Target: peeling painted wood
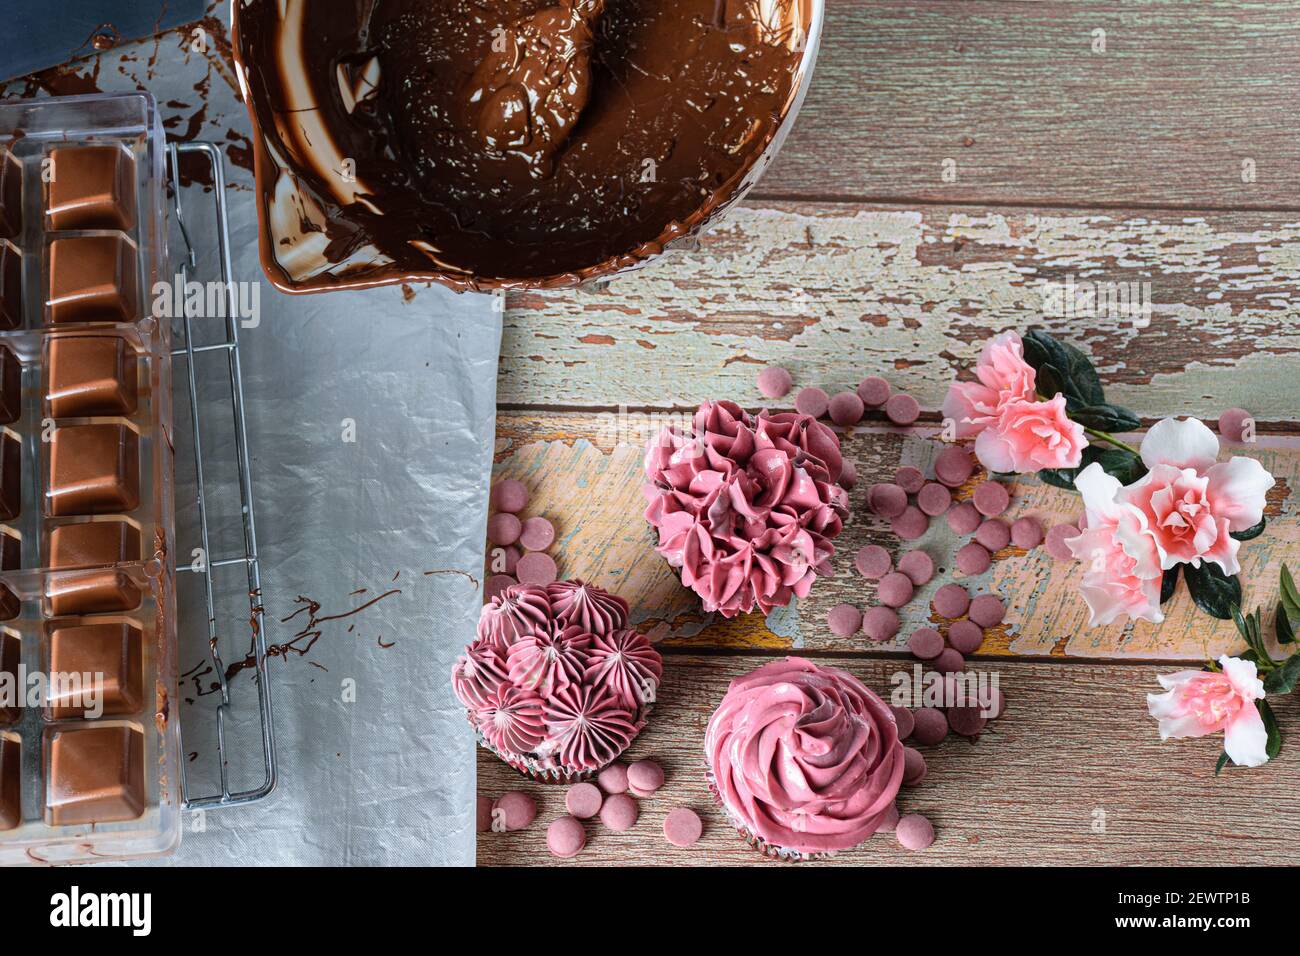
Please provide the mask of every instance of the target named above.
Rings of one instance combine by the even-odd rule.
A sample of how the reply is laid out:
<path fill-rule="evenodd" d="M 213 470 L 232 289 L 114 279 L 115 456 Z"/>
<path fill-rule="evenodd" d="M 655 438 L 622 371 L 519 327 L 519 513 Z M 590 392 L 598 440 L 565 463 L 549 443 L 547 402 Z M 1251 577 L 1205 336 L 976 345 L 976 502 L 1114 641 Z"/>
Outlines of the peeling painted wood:
<path fill-rule="evenodd" d="M 756 402 L 755 372 L 769 362 L 789 367 L 798 386 L 851 387 L 867 374 L 881 374 L 935 410 L 955 375 L 973 362 L 984 340 L 999 331 L 1040 326 L 1068 339 L 1093 355 L 1112 399 L 1151 419 L 1178 413 L 1215 419 L 1225 406 L 1241 405 L 1264 421 L 1298 424 L 1300 411 L 1300 218 L 1248 213 L 1190 215 L 1127 213 L 1046 214 L 1027 209 L 985 213 L 937 207 L 916 211 L 853 204 L 782 204 L 740 207 L 706 238 L 699 253 L 684 253 L 598 289 L 514 296 L 507 311 L 500 368 L 499 400 L 506 405 L 686 408 L 716 396 Z M 1089 317 L 1080 282 L 1148 283 L 1152 315 Z M 1055 304 L 1049 291 L 1074 282 L 1073 314 L 1045 315 Z"/>
<path fill-rule="evenodd" d="M 1216 622 L 1197 610 L 1183 587 L 1166 608 L 1167 621 L 1158 627 L 1145 621 L 1088 629 L 1086 608 L 1077 591 L 1082 565 L 1055 561 L 1041 547 L 1027 554 L 1011 545 L 996 554 L 991 571 L 969 580 L 954 569 L 951 557 L 962 543 L 939 518 L 918 542 L 901 542 L 865 506 L 865 488 L 874 481 L 890 480 L 900 464 L 914 465 L 927 472 L 940 447 L 933 427 L 906 429 L 860 425 L 843 436 L 845 455 L 857 463 L 860 480 L 852 495 L 853 513 L 836 545 L 835 577 L 820 580 L 799 607 L 792 636 L 778 636 L 757 613 L 728 621 L 703 615 L 694 594 L 681 586 L 672 570 L 655 551 L 652 533 L 642 518 L 642 452 L 645 440 L 674 417 L 656 414 L 505 413 L 499 418 L 496 478 L 517 477 L 533 489 L 529 513 L 543 514 L 557 524 L 556 555 L 562 576 L 583 578 L 622 595 L 632 604 L 636 625 L 667 645 L 745 649 L 798 648 L 825 652 L 886 651 L 904 654 L 907 636 L 918 626 L 947 627 L 929 605 L 933 592 L 946 580 L 959 580 L 973 593 L 998 593 L 1008 605 L 1007 622 L 988 632 L 982 656 L 1114 658 L 1196 661 L 1239 649 L 1239 638 L 1231 622 Z M 1230 449 L 1259 459 L 1279 480 L 1270 497 L 1268 534 L 1241 546 L 1246 607 L 1264 606 L 1270 616 L 1277 599 L 1278 569 L 1283 561 L 1300 568 L 1300 439 L 1266 436 L 1254 444 Z M 875 604 L 875 583 L 863 580 L 852 567 L 853 554 L 868 543 L 880 544 L 897 556 L 916 547 L 932 555 L 937 575 L 901 613 L 902 627 L 896 641 L 872 647 L 861 634 L 847 639 L 833 637 L 824 621 L 829 608 L 844 601 L 865 608 Z M 1026 478 L 1012 485 L 1013 505 L 1008 516 L 1034 515 L 1044 526 L 1077 521 L 1082 510 L 1077 495 Z M 964 500 L 984 474 L 977 472 L 955 497 Z"/>
<path fill-rule="evenodd" d="M 807 99 L 785 148 L 758 188 L 769 197 L 923 199 L 941 202 L 1267 207 L 1300 205 L 1300 124 L 1294 106 L 1300 81 L 1294 65 L 1300 44 L 1300 21 L 1292 4 L 1128 2 L 914 2 L 910 0 L 828 0 L 822 48 Z M 945 159 L 956 163 L 956 182 L 941 178 Z M 1254 163 L 1254 181 L 1243 181 L 1243 162 Z M 1104 31 L 1105 52 L 1094 51 L 1098 30 Z"/>
<path fill-rule="evenodd" d="M 904 852 L 889 833 L 875 836 L 862 848 L 839 855 L 830 865 L 1002 865 L 1007 864 L 1180 865 L 1283 864 L 1294 860 L 1294 825 L 1284 812 L 1261 812 L 1261 808 L 1291 806 L 1294 771 L 1300 750 L 1285 750 L 1277 763 L 1262 770 L 1227 769 L 1218 779 L 1212 773 L 1220 746 L 1217 738 L 1161 742 L 1143 696 L 1159 689 L 1154 677 L 1168 667 L 1004 662 L 990 666 L 1008 700 L 1008 712 L 974 743 L 952 736 L 936 747 L 923 748 L 929 771 L 921 786 L 902 791 L 900 810 L 927 814 L 936 825 L 937 842 L 923 853 Z M 751 865 L 765 860 L 737 838 L 708 794 L 701 748 L 706 722 L 732 680 L 764 662 L 765 657 L 668 655 L 657 713 L 625 759 L 654 758 L 666 768 L 666 785 L 651 798 L 640 800 L 640 819 L 632 830 L 618 834 L 595 821 L 587 822 L 588 847 L 572 861 L 557 861 L 546 852 L 545 827 L 564 811 L 565 787 L 536 784 L 479 749 L 479 793 L 494 797 L 508 790 L 525 790 L 538 798 L 539 818 L 525 831 L 480 834 L 478 847 L 480 865 Z M 694 808 L 705 822 L 702 840 L 688 851 L 671 847 L 662 835 L 662 820 L 678 805 Z M 879 693 L 889 694 L 897 661 L 833 657 L 826 663 L 847 668 Z M 1287 698 L 1277 709 L 1282 732 L 1294 741 L 1300 728 L 1296 698 Z"/>

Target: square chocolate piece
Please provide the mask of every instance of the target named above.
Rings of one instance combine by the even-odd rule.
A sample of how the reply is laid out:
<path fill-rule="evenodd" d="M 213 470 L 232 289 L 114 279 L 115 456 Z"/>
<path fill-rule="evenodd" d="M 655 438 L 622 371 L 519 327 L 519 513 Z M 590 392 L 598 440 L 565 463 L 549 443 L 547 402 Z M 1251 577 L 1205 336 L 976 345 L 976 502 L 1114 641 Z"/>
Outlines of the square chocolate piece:
<path fill-rule="evenodd" d="M 56 337 L 49 340 L 47 360 L 48 366 L 47 398 L 50 416 L 57 418 L 82 417 L 101 415 L 129 416 L 135 411 L 137 404 L 137 380 L 136 353 L 123 337 L 116 336 L 98 337 Z"/>
<path fill-rule="evenodd" d="M 16 239 L 22 235 L 22 166 L 9 150 L 0 150 L 0 238 Z"/>
<path fill-rule="evenodd" d="M 0 680 L 0 724 L 13 724 L 20 719 L 24 690 L 18 683 L 21 655 L 21 643 L 18 637 L 8 633 L 0 633 L 0 672 L 3 676 Z"/>
<path fill-rule="evenodd" d="M 47 301 L 51 323 L 88 322 L 132 322 L 139 318 L 138 312 L 136 247 L 125 237 L 120 235 L 70 237 L 54 240 L 49 247 L 49 297 Z"/>
<path fill-rule="evenodd" d="M 141 602 L 141 591 L 126 573 L 105 566 L 141 559 L 140 531 L 126 521 L 99 521 L 59 526 L 50 531 L 46 562 L 51 569 L 84 567 L 101 569 L 53 576 L 48 580 L 47 591 L 51 614 L 59 616 L 134 610 Z"/>
<path fill-rule="evenodd" d="M 6 345 L 0 344 L 0 424 L 10 424 L 17 421 L 21 414 L 21 367 L 13 350 Z"/>
<path fill-rule="evenodd" d="M 0 831 L 16 828 L 22 822 L 21 805 L 21 743 L 16 737 L 0 735 Z"/>
<path fill-rule="evenodd" d="M 139 456 L 138 437 L 134 430 L 122 424 L 90 424 L 55 428 L 49 443 L 46 495 L 48 514 L 55 516 L 124 513 L 134 510 L 139 505 Z"/>
<path fill-rule="evenodd" d="M 0 239 L 0 329 L 13 330 L 23 327 L 22 277 L 23 271 L 23 262 L 22 255 L 16 247 Z"/>
<path fill-rule="evenodd" d="M 127 622 L 70 626 L 51 626 L 49 640 L 49 715 L 55 719 L 83 717 L 94 702 L 101 705 L 103 716 L 131 714 L 141 709 L 143 698 L 143 637 L 140 629 Z"/>
<path fill-rule="evenodd" d="M 17 517 L 21 508 L 21 446 L 18 438 L 6 430 L 0 433 L 0 520 L 11 520 Z"/>
<path fill-rule="evenodd" d="M 94 146 L 64 147 L 53 150 L 50 155 L 47 213 L 51 230 L 94 229 L 114 229 L 129 231 L 135 225 L 135 166 L 133 157 L 121 146 Z"/>
<path fill-rule="evenodd" d="M 144 812 L 143 734 L 129 726 L 92 726 L 47 730 L 48 762 L 46 805 L 49 823 L 54 826 L 79 825 L 136 819 Z"/>

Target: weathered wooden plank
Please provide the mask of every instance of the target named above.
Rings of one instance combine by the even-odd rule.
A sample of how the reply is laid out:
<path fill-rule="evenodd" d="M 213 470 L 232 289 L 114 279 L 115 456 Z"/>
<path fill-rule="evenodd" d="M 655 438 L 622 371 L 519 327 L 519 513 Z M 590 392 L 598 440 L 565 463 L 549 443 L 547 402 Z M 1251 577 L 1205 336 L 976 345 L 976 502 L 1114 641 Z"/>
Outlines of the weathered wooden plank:
<path fill-rule="evenodd" d="M 929 199 L 941 202 L 1096 203 L 1190 207 L 1296 207 L 1300 193 L 1300 128 L 1293 106 L 1300 91 L 1300 21 L 1295 4 L 1131 2 L 1113 3 L 917 2 L 910 0 L 828 0 L 823 46 L 804 108 L 783 151 L 759 187 L 767 195 L 809 198 Z M 955 183 L 942 178 L 945 160 L 956 163 Z M 1094 50 L 1098 30 L 1104 31 L 1105 52 Z"/>
<path fill-rule="evenodd" d="M 952 556 L 962 543 L 940 518 L 920 542 L 902 543 L 863 504 L 867 484 L 890 479 L 901 463 L 927 469 L 940 446 L 931 427 L 902 430 L 881 426 L 858 426 L 842 438 L 846 456 L 858 462 L 859 484 L 852 495 L 853 513 L 836 545 L 835 577 L 820 581 L 794 614 L 781 614 L 770 626 L 758 613 L 727 621 L 703 615 L 693 593 L 682 587 L 664 560 L 654 552 L 653 536 L 642 518 L 642 451 L 646 438 L 675 417 L 656 413 L 598 414 L 527 412 L 499 416 L 496 478 L 516 477 L 533 490 L 529 513 L 546 514 L 558 527 L 555 552 L 562 576 L 588 579 L 629 599 L 638 626 L 670 645 L 739 648 L 806 648 L 826 652 L 859 651 L 868 646 L 861 634 L 846 640 L 833 637 L 825 623 L 826 610 L 842 601 L 867 607 L 875 603 L 875 584 L 862 579 L 852 568 L 852 556 L 865 544 L 878 543 L 897 555 L 916 547 L 929 552 L 940 572 L 902 612 L 903 626 L 897 639 L 880 649 L 901 652 L 912 629 L 942 622 L 929 606 L 934 591 L 946 580 L 960 580 L 974 593 L 996 592 L 1008 602 L 1007 622 L 987 634 L 984 656 L 1123 658 L 1154 660 L 1200 660 L 1239 648 L 1235 627 L 1200 614 L 1183 588 L 1166 608 L 1167 621 L 1159 626 L 1140 622 L 1088 629 L 1086 608 L 1076 589 L 1083 570 L 1078 563 L 1053 561 L 1043 548 L 1027 553 L 1010 546 L 997 554 L 990 571 L 971 580 L 952 569 Z M 1256 457 L 1279 478 L 1268 507 L 1269 532 L 1241 548 L 1246 607 L 1276 604 L 1278 569 L 1283 560 L 1300 569 L 1300 500 L 1292 491 L 1300 485 L 1300 439 L 1268 436 L 1239 450 Z M 1077 495 L 1028 479 L 1014 484 L 1012 514 L 1037 516 L 1045 526 L 1077 519 L 1081 511 Z M 977 473 L 957 497 L 964 499 L 983 474 Z"/>
<path fill-rule="evenodd" d="M 850 387 L 867 374 L 882 374 L 935 409 L 956 373 L 974 360 L 984 340 L 999 330 L 1040 325 L 1077 343 L 1095 357 L 1111 398 L 1150 418 L 1187 413 L 1213 418 L 1226 406 L 1242 405 L 1262 420 L 1300 420 L 1300 320 L 1296 288 L 1300 275 L 1300 218 L 1257 213 L 1115 213 L 1045 214 L 1024 208 L 983 213 L 941 206 L 912 210 L 858 204 L 782 204 L 740 207 L 710 234 L 698 253 L 681 254 L 599 289 L 515 296 L 507 310 L 499 377 L 499 401 L 506 405 L 691 407 L 708 398 L 758 399 L 753 376 L 764 363 L 785 364 L 801 386 Z M 1148 283 L 1151 320 L 1125 315 L 1089 317 L 1055 307 L 1050 291 L 1068 282 Z"/>
<path fill-rule="evenodd" d="M 1229 769 L 1216 779 L 1212 771 L 1220 746 L 1216 739 L 1160 742 L 1155 723 L 1146 713 L 1145 693 L 1159 691 L 1153 666 L 1032 664 L 1017 662 L 996 665 L 1000 686 L 1009 701 L 1007 714 L 974 744 L 956 736 L 925 750 L 929 774 L 918 788 L 904 790 L 899 808 L 928 815 L 936 825 L 937 842 L 925 852 L 908 853 L 885 833 L 831 862 L 846 865 L 967 865 L 1038 864 L 1182 865 L 1281 864 L 1294 860 L 1294 826 L 1284 813 L 1261 812 L 1261 808 L 1289 806 L 1299 751 L 1286 748 L 1277 762 L 1258 769 Z M 763 663 L 761 658 L 669 655 L 657 711 L 627 759 L 653 758 L 665 766 L 667 783 L 654 797 L 642 800 L 640 820 L 632 830 L 617 834 L 594 821 L 587 824 L 588 845 L 573 865 L 746 865 L 764 861 L 736 837 L 707 793 L 702 752 L 704 728 L 730 680 Z M 564 787 L 534 784 L 480 749 L 479 793 L 492 796 L 518 788 L 538 796 L 539 817 L 526 831 L 480 834 L 478 862 L 490 865 L 557 865 L 545 848 L 545 827 L 564 811 Z M 688 851 L 671 847 L 662 836 L 662 818 L 678 805 L 696 808 L 706 824 L 701 842 Z M 885 694 L 898 663 L 883 660 L 831 659 Z M 1300 726 L 1295 698 L 1286 698 L 1276 707 L 1282 729 L 1293 741 Z"/>

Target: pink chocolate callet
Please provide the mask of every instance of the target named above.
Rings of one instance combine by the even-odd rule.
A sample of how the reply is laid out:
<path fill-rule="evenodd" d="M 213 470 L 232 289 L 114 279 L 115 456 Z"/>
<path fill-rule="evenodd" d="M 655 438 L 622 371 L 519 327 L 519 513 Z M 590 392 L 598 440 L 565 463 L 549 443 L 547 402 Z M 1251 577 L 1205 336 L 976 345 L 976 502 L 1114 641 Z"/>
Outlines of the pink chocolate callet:
<path fill-rule="evenodd" d="M 931 482 L 924 485 L 917 495 L 917 506 L 926 514 L 932 517 L 936 517 L 945 513 L 951 505 L 951 491 L 945 486 L 936 482 Z"/>
<path fill-rule="evenodd" d="M 906 849 L 914 851 L 927 848 L 933 844 L 935 837 L 933 826 L 925 816 L 918 814 L 909 814 L 900 818 L 896 826 L 895 835 L 900 845 Z"/>
<path fill-rule="evenodd" d="M 827 614 L 827 623 L 832 633 L 840 637 L 848 637 L 860 629 L 862 622 L 862 612 L 854 605 L 843 603 L 831 608 Z"/>
<path fill-rule="evenodd" d="M 890 421 L 898 425 L 904 426 L 913 424 L 919 417 L 920 407 L 916 399 L 907 394 L 900 393 L 891 396 L 885 404 L 885 412 Z"/>
<path fill-rule="evenodd" d="M 955 445 L 950 445 L 942 450 L 936 458 L 934 466 L 936 476 L 940 482 L 950 487 L 957 487 L 963 484 L 970 477 L 974 470 L 974 464 L 970 454 L 966 449 Z"/>
<path fill-rule="evenodd" d="M 950 707 L 947 714 L 951 731 L 956 734 L 966 737 L 975 737 L 983 730 L 988 719 L 981 715 L 979 706 Z"/>
<path fill-rule="evenodd" d="M 1247 422 L 1251 421 L 1252 417 L 1248 411 L 1237 406 L 1226 410 L 1218 418 L 1218 427 L 1220 435 L 1223 439 L 1235 443 L 1239 443 L 1245 440 Z"/>
<path fill-rule="evenodd" d="M 758 373 L 757 380 L 757 385 L 760 392 L 766 398 L 781 398 L 787 395 L 792 387 L 793 381 L 791 374 L 785 368 L 778 366 L 768 366 Z"/>
<path fill-rule="evenodd" d="M 559 858 L 573 858 L 586 846 L 586 833 L 582 823 L 573 816 L 565 815 L 552 822 L 547 831 L 547 845 L 551 854 Z"/>
<path fill-rule="evenodd" d="M 517 579 L 513 576 L 508 574 L 498 574 L 490 576 L 485 583 L 485 598 L 489 600 L 504 593 L 508 588 L 518 583 Z"/>
<path fill-rule="evenodd" d="M 807 387 L 798 392 L 795 399 L 795 407 L 798 412 L 816 418 L 820 418 L 826 414 L 829 404 L 829 397 L 825 391 L 817 387 Z"/>
<path fill-rule="evenodd" d="M 960 584 L 950 583 L 940 587 L 935 594 L 933 601 L 935 610 L 944 618 L 953 619 L 963 616 L 967 611 L 970 601 L 968 592 Z"/>
<path fill-rule="evenodd" d="M 976 531 L 982 520 L 981 516 L 970 502 L 962 502 L 950 508 L 946 516 L 949 527 L 954 533 L 961 535 L 968 535 Z"/>
<path fill-rule="evenodd" d="M 1037 547 L 1043 540 L 1044 534 L 1041 523 L 1034 517 L 1026 516 L 1015 520 L 1011 526 L 1011 540 L 1019 549 L 1030 550 Z"/>
<path fill-rule="evenodd" d="M 627 774 L 629 786 L 643 794 L 653 793 L 663 786 L 665 775 L 661 766 L 656 762 L 649 760 L 642 760 L 629 765 Z"/>
<path fill-rule="evenodd" d="M 988 550 L 978 543 L 970 542 L 958 549 L 955 556 L 955 562 L 959 570 L 966 575 L 977 575 L 987 571 L 991 564 L 991 560 Z"/>
<path fill-rule="evenodd" d="M 898 736 L 900 740 L 905 740 L 911 736 L 914 726 L 914 718 L 912 712 L 908 708 L 900 706 L 891 706 L 891 710 L 895 718 L 897 727 Z"/>
<path fill-rule="evenodd" d="M 969 615 L 970 620 L 982 627 L 992 627 L 1002 622 L 1005 612 L 1005 607 L 1003 601 L 995 595 L 978 595 L 970 602 Z"/>
<path fill-rule="evenodd" d="M 493 801 L 489 798 L 480 794 L 476 798 L 476 831 L 480 833 L 489 831 L 491 829 Z"/>
<path fill-rule="evenodd" d="M 695 811 L 686 807 L 678 807 L 671 810 L 665 818 L 663 826 L 664 835 L 670 844 L 679 847 L 688 847 L 698 841 L 702 833 L 702 821 Z"/>
<path fill-rule="evenodd" d="M 570 814 L 579 819 L 588 819 L 596 815 L 599 811 L 603 802 L 603 794 L 597 786 L 588 782 L 580 782 L 570 787 L 566 794 L 565 804 Z"/>
<path fill-rule="evenodd" d="M 598 784 L 605 793 L 610 795 L 626 793 L 628 786 L 628 769 L 626 765 L 620 762 L 613 762 L 599 772 L 597 779 Z"/>
<path fill-rule="evenodd" d="M 553 525 L 546 517 L 536 516 L 524 520 L 519 540 L 523 547 L 530 551 L 546 551 L 555 540 L 556 533 Z"/>
<path fill-rule="evenodd" d="M 1004 520 L 994 517 L 983 520 L 975 533 L 975 540 L 991 552 L 996 552 L 1007 546 L 1011 535 L 1010 528 Z"/>
<path fill-rule="evenodd" d="M 501 565 L 492 565 L 495 567 L 500 567 L 503 573 L 508 574 L 513 574 L 517 566 L 519 560 L 523 553 L 518 547 L 511 545 L 493 552 L 490 560 L 494 561 L 499 558 Z"/>
<path fill-rule="evenodd" d="M 1057 524 L 1048 531 L 1045 540 L 1045 548 L 1051 556 L 1058 560 L 1072 560 L 1074 556 L 1071 550 L 1065 543 L 1066 539 L 1077 537 L 1080 532 L 1076 526 L 1068 524 Z"/>
<path fill-rule="evenodd" d="M 925 778 L 927 771 L 927 766 L 923 755 L 913 747 L 903 747 L 904 764 L 903 783 L 910 786 L 918 784 Z"/>
<path fill-rule="evenodd" d="M 965 660 L 961 653 L 953 648 L 949 647 L 943 650 L 933 662 L 934 669 L 942 674 L 960 673 L 965 667 Z"/>
<path fill-rule="evenodd" d="M 908 576 L 914 585 L 918 587 L 925 585 L 933 578 L 935 568 L 933 560 L 928 553 L 918 550 L 912 550 L 902 555 L 898 562 L 898 570 Z"/>
<path fill-rule="evenodd" d="M 908 640 L 908 648 L 913 655 L 922 660 L 932 660 L 940 656 L 945 647 L 943 638 L 936 629 L 926 627 L 918 629 L 911 634 Z"/>
<path fill-rule="evenodd" d="M 919 469 L 912 466 L 902 466 L 896 470 L 895 482 L 909 494 L 917 494 L 925 484 L 924 473 Z"/>
<path fill-rule="evenodd" d="M 531 795 L 517 791 L 510 791 L 498 797 L 493 807 L 494 816 L 498 814 L 506 830 L 520 830 L 530 825 L 536 817 L 537 813 L 536 801 Z"/>
<path fill-rule="evenodd" d="M 857 479 L 857 471 L 856 464 L 852 461 L 848 459 L 844 459 L 842 465 L 841 473 L 838 480 L 838 484 L 846 490 L 850 490 L 856 485 Z"/>
<path fill-rule="evenodd" d="M 604 825 L 615 831 L 626 831 L 634 826 L 639 816 L 639 804 L 635 798 L 625 793 L 616 793 L 607 798 L 600 809 L 599 818 Z"/>
<path fill-rule="evenodd" d="M 907 494 L 901 487 L 892 483 L 878 483 L 869 488 L 867 494 L 868 505 L 873 512 L 885 518 L 893 518 L 903 513 L 907 506 Z"/>
<path fill-rule="evenodd" d="M 908 505 L 901 514 L 891 520 L 891 531 L 902 540 L 915 540 L 921 538 L 929 528 L 929 519 L 927 515 L 914 505 Z"/>
<path fill-rule="evenodd" d="M 527 506 L 529 499 L 529 491 L 524 483 L 516 479 L 506 479 L 499 482 L 493 487 L 491 495 L 492 504 L 498 512 L 503 512 L 515 514 L 522 510 Z"/>
<path fill-rule="evenodd" d="M 971 620 L 958 620 L 951 624 L 948 631 L 948 642 L 952 648 L 964 655 L 974 654 L 982 644 L 984 636 L 982 628 Z"/>
<path fill-rule="evenodd" d="M 866 406 L 877 407 L 885 404 L 890 395 L 890 386 L 886 380 L 877 376 L 869 376 L 861 381 L 857 388 L 857 393 Z"/>
<path fill-rule="evenodd" d="M 905 574 L 896 571 L 888 574 L 880 580 L 877 589 L 878 597 L 882 604 L 895 608 L 903 607 L 911 600 L 914 593 L 914 587 L 910 579 Z"/>
<path fill-rule="evenodd" d="M 992 480 L 986 480 L 977 486 L 973 491 L 972 500 L 977 510 L 982 514 L 988 517 L 1000 515 L 1008 508 L 1010 501 L 1010 494 L 1002 483 Z"/>
<path fill-rule="evenodd" d="M 862 400 L 854 391 L 844 391 L 836 394 L 830 398 L 828 405 L 829 416 L 834 424 L 844 427 L 855 425 L 862 420 L 864 412 L 864 404 Z"/>
<path fill-rule="evenodd" d="M 942 710 L 932 707 L 922 707 L 914 711 L 915 724 L 912 739 L 918 744 L 927 746 L 938 744 L 947 736 L 948 730 L 947 718 Z"/>
<path fill-rule="evenodd" d="M 889 833 L 894 831 L 900 817 L 896 804 L 891 804 L 884 812 L 884 814 L 877 825 L 877 832 Z"/>
<path fill-rule="evenodd" d="M 890 572 L 892 568 L 892 560 L 888 551 L 883 547 L 876 545 L 867 545 L 858 551 L 855 557 L 855 567 L 862 576 L 871 580 L 878 580 Z"/>
<path fill-rule="evenodd" d="M 529 552 L 520 559 L 516 567 L 517 577 L 521 583 L 541 586 L 545 586 L 556 581 L 558 576 L 558 571 L 555 561 L 548 555 L 542 552 Z"/>
<path fill-rule="evenodd" d="M 522 526 L 520 520 L 516 515 L 506 512 L 498 512 L 488 519 L 487 528 L 488 540 L 493 544 L 499 546 L 506 546 L 514 544 L 520 537 Z"/>
<path fill-rule="evenodd" d="M 863 632 L 871 641 L 882 642 L 892 639 L 898 632 L 900 624 L 897 613 L 891 608 L 881 605 L 869 608 L 864 614 L 863 621 Z"/>

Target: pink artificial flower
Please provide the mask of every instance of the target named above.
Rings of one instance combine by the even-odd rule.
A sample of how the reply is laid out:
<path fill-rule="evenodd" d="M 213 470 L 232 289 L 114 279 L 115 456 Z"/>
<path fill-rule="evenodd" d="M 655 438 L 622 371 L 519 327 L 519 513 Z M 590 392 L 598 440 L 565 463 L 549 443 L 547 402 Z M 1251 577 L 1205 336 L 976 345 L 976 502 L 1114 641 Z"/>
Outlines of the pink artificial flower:
<path fill-rule="evenodd" d="M 1090 610 L 1089 626 L 1105 626 L 1121 616 L 1160 623 L 1164 620 L 1160 605 L 1162 570 L 1157 545 L 1147 533 L 1146 517 L 1136 507 L 1118 501 L 1121 484 L 1094 462 L 1077 475 L 1075 484 L 1083 499 L 1087 526 L 1078 536 L 1066 539 L 1065 543 L 1077 559 L 1086 564 L 1080 591 Z"/>
<path fill-rule="evenodd" d="M 1189 670 L 1156 677 L 1167 693 L 1147 695 L 1149 713 L 1159 721 L 1161 739 L 1204 736 L 1220 731 L 1224 731 L 1224 751 L 1235 764 L 1254 767 L 1267 762 L 1267 731 L 1254 701 L 1265 698 L 1264 686 L 1258 677 L 1256 663 L 1224 655 L 1219 658 L 1220 672 Z"/>
<path fill-rule="evenodd" d="M 996 421 L 1003 405 L 1012 400 L 1031 401 L 1035 400 L 1035 370 L 1024 361 L 1022 341 L 1017 332 L 1009 331 L 999 335 L 985 344 L 974 371 L 978 382 L 954 382 L 950 387 L 942 407 L 944 417 L 956 423 L 956 437 L 967 437 L 978 434 Z"/>
<path fill-rule="evenodd" d="M 1256 460 L 1239 456 L 1218 464 L 1219 439 L 1197 419 L 1176 420 L 1169 417 L 1154 425 L 1142 442 L 1141 455 L 1150 472 L 1120 493 L 1120 499 L 1144 512 L 1148 532 L 1159 552 L 1163 570 L 1185 562 L 1199 567 L 1203 560 L 1216 562 L 1227 575 L 1240 573 L 1237 555 L 1240 544 L 1230 533 L 1247 529 L 1262 519 L 1267 492 L 1275 480 Z"/>
<path fill-rule="evenodd" d="M 1017 398 L 1004 403 L 999 409 L 996 420 L 978 433 L 975 445 L 976 456 L 988 470 L 998 472 L 1034 472 L 1047 468 L 1070 468 L 1079 466 L 1083 448 L 1089 445 L 1082 427 L 1067 417 L 1065 397 L 1059 393 L 1050 401 L 1038 402 Z"/>

